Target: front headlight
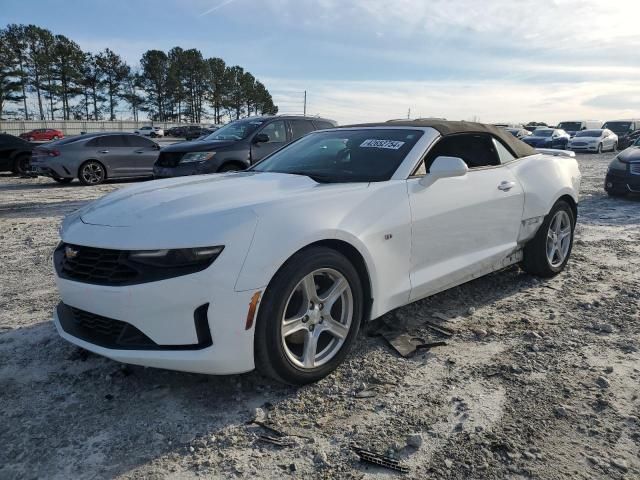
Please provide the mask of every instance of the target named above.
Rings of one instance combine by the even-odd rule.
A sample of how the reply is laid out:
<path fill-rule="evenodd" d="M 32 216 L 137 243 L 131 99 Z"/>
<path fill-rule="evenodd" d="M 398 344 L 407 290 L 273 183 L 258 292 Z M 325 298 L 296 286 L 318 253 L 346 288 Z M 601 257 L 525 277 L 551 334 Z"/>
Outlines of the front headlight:
<path fill-rule="evenodd" d="M 197 163 L 206 161 L 212 158 L 217 152 L 189 152 L 182 157 L 180 163 Z"/>
<path fill-rule="evenodd" d="M 608 169 L 611 170 L 615 170 L 626 171 L 627 167 L 625 163 L 621 162 L 618 157 L 618 156 L 614 157 L 614 158 L 609 165 Z"/>
<path fill-rule="evenodd" d="M 223 250 L 225 246 L 215 246 L 211 247 L 205 247 L 178 249 L 168 249 L 135 251 L 131 251 L 128 256 L 128 259 L 134 262 L 157 267 L 182 267 L 204 265 L 211 264 L 220 254 Z"/>

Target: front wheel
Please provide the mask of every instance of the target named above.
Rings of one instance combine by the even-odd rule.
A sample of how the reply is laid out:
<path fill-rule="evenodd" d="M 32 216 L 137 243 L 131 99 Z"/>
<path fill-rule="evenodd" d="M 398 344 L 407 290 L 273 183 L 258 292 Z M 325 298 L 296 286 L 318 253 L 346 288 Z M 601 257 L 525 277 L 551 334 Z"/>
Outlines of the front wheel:
<path fill-rule="evenodd" d="M 612 150 L 612 152 L 614 152 L 618 150 L 618 144 L 616 141 L 613 145 Z"/>
<path fill-rule="evenodd" d="M 572 248 L 575 225 L 575 220 L 573 212 L 569 204 L 565 200 L 561 200 L 556 203 L 547 216 L 533 239 L 528 242 L 524 249 L 524 254 L 522 266 L 528 273 L 543 277 L 553 277 L 564 269 L 569 259 Z"/>
<path fill-rule="evenodd" d="M 602 143 L 599 143 L 597 147 L 597 152 L 595 152 L 599 154 L 602 153 L 603 149 L 602 147 Z"/>
<path fill-rule="evenodd" d="M 346 357 L 358 333 L 363 311 L 363 296 L 361 283 L 357 271 L 348 259 L 337 251 L 324 247 L 312 247 L 295 254 L 276 274 L 266 290 L 258 315 L 255 334 L 255 362 L 258 369 L 264 374 L 284 383 L 300 385 L 320 380 L 334 370 Z"/>
<path fill-rule="evenodd" d="M 103 165 L 99 162 L 94 160 L 90 160 L 82 164 L 80 168 L 78 177 L 80 182 L 85 186 L 92 185 L 97 185 L 103 183 L 106 178 L 106 171 Z"/>
<path fill-rule="evenodd" d="M 53 139 L 54 141 L 59 139 L 60 138 L 56 135 L 52 137 L 54 138 Z"/>

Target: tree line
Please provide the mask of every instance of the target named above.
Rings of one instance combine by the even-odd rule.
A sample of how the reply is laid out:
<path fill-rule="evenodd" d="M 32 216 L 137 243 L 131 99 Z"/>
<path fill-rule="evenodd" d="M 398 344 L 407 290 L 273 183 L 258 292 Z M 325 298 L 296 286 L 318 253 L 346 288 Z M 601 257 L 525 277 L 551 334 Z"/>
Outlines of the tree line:
<path fill-rule="evenodd" d="M 143 54 L 138 66 L 131 67 L 116 53 L 108 48 L 96 54 L 83 51 L 77 43 L 63 35 L 55 35 L 47 29 L 32 25 L 11 24 L 0 30 L 0 119 L 7 115 L 28 120 L 100 120 L 104 119 L 115 120 L 118 107 L 122 102 L 127 105 L 133 119 L 137 121 L 140 113 L 145 112 L 151 120 L 200 123 L 205 117 L 212 117 L 216 124 L 226 118 L 235 119 L 254 114 L 276 114 L 278 109 L 266 87 L 251 74 L 239 66 L 229 66 L 220 58 L 205 58 L 199 50 L 174 47 L 170 51 L 148 50 Z"/>

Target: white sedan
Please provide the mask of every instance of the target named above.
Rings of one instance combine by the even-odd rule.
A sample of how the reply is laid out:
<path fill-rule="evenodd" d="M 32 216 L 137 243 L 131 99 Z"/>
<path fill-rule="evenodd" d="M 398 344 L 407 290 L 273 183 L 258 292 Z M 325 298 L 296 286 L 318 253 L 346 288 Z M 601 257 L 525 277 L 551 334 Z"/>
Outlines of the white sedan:
<path fill-rule="evenodd" d="M 139 129 L 134 131 L 137 135 L 148 136 L 152 138 L 159 137 L 164 137 L 164 131 L 161 127 L 148 126 L 144 126 Z"/>
<path fill-rule="evenodd" d="M 567 147 L 569 150 L 576 151 L 588 151 L 598 153 L 605 151 L 616 151 L 618 146 L 618 136 L 610 130 L 606 129 L 591 129 L 577 132 L 575 136 L 571 138 Z"/>
<path fill-rule="evenodd" d="M 299 384 L 315 381 L 330 373 L 346 357 L 362 323 L 399 307 L 516 263 L 535 276 L 550 277 L 562 271 L 570 256 L 577 211 L 580 174 L 575 158 L 540 154 L 501 129 L 479 124 L 438 120 L 344 127 L 310 133 L 243 172 L 177 178 L 145 183 L 116 191 L 68 216 L 61 227 L 62 241 L 53 255 L 61 301 L 53 317 L 60 335 L 78 346 L 121 362 L 200 373 L 227 374 L 257 369 L 283 382 Z"/>

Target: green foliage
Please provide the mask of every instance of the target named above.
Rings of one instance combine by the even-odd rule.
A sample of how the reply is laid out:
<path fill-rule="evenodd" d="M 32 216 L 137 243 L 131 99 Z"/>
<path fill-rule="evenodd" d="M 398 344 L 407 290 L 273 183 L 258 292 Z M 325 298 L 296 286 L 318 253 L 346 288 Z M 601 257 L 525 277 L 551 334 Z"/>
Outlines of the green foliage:
<path fill-rule="evenodd" d="M 42 119 L 101 119 L 104 113 L 113 121 L 121 101 L 130 107 L 133 116 L 136 120 L 140 112 L 147 111 L 153 120 L 202 122 L 210 113 L 215 123 L 221 123 L 225 117 L 232 119 L 247 115 L 274 114 L 278 111 L 268 90 L 251 74 L 239 66 L 227 66 L 221 58 L 204 58 L 200 50 L 175 47 L 166 53 L 159 50 L 149 50 L 142 55 L 139 69 L 133 70 L 119 55 L 108 48 L 96 55 L 83 51 L 77 43 L 63 35 L 55 35 L 48 30 L 34 25 L 21 25 L 11 24 L 0 30 L 0 119 L 9 106 L 14 106 L 12 113 L 30 119 L 36 116 Z M 36 112 L 29 111 L 27 99 L 36 100 Z"/>

